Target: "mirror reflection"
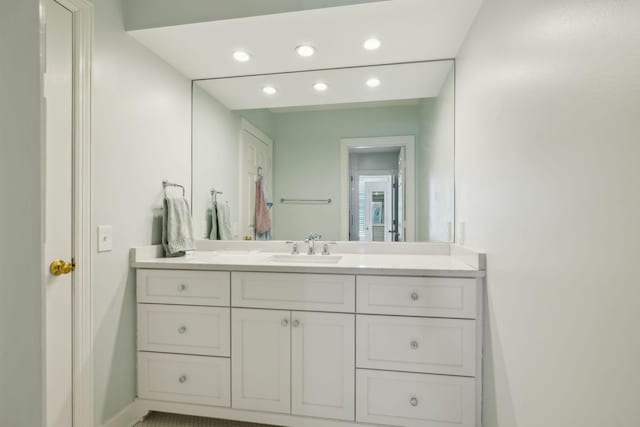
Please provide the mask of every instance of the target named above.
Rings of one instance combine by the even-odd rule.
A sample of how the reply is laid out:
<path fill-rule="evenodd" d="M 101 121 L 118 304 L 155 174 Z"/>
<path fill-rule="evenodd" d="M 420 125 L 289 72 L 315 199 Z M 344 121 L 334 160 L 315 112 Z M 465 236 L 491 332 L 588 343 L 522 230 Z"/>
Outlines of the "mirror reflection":
<path fill-rule="evenodd" d="M 313 233 L 321 235 L 323 240 L 341 240 L 382 242 L 405 241 L 451 241 L 454 210 L 454 69 L 452 60 L 202 80 L 193 82 L 192 205 L 196 237 L 210 239 L 303 240 Z"/>

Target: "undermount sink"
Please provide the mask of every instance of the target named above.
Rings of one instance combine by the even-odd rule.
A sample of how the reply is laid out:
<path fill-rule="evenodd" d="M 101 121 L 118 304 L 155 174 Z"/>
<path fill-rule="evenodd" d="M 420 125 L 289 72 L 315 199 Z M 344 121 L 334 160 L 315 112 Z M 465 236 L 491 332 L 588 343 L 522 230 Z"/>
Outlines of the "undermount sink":
<path fill-rule="evenodd" d="M 337 264 L 343 257 L 339 255 L 300 255 L 280 254 L 276 254 L 266 259 L 270 262 L 285 263 L 290 263 L 325 264 Z"/>

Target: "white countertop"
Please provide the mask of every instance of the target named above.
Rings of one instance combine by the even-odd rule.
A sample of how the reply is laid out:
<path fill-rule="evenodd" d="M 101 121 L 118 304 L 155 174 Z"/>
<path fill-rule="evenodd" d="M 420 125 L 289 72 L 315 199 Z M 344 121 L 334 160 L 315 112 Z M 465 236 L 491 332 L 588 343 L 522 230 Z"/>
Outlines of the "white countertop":
<path fill-rule="evenodd" d="M 172 258 L 160 258 L 137 256 L 131 261 L 134 268 L 159 269 L 210 270 L 245 271 L 286 272 L 342 274 L 410 275 L 427 276 L 474 277 L 484 277 L 485 273 L 464 262 L 461 258 L 452 255 L 414 254 L 370 254 L 336 253 L 331 255 L 340 258 L 331 263 L 316 263 L 324 256 L 315 254 L 313 260 L 307 255 L 295 255 L 295 261 L 288 259 L 274 261 L 274 256 L 288 255 L 286 253 L 249 250 L 223 250 L 219 251 L 193 251 L 182 257 Z"/>

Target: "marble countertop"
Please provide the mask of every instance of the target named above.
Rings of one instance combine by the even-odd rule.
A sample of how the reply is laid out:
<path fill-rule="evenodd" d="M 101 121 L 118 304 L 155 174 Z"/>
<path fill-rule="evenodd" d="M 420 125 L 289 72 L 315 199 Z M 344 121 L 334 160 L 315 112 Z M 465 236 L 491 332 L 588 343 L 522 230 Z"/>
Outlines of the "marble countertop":
<path fill-rule="evenodd" d="M 481 271 L 466 263 L 460 258 L 451 255 L 429 254 L 370 254 L 334 253 L 327 257 L 320 255 L 290 255 L 280 252 L 270 252 L 251 250 L 221 250 L 217 251 L 193 251 L 182 257 L 172 258 L 158 258 L 141 254 L 132 259 L 133 268 L 162 269 L 210 270 L 245 271 L 345 274 L 406 275 L 461 277 L 484 277 L 486 271 Z"/>

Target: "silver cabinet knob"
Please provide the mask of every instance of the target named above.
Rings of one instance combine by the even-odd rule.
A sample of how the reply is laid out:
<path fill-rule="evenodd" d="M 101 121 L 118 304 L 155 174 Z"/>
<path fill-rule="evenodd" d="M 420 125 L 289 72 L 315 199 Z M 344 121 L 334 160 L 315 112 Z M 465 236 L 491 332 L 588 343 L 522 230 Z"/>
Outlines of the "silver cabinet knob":
<path fill-rule="evenodd" d="M 411 300 L 416 301 L 419 299 L 419 296 L 417 292 L 412 292 L 410 296 L 411 298 Z"/>
<path fill-rule="evenodd" d="M 414 350 L 418 349 L 418 342 L 414 340 L 415 341 L 411 341 L 410 346 L 410 348 Z"/>
<path fill-rule="evenodd" d="M 418 405 L 418 401 L 417 397 L 413 396 L 415 397 L 411 397 L 410 402 L 411 406 L 417 407 L 416 406 Z"/>
<path fill-rule="evenodd" d="M 289 323 L 289 320 L 287 319 L 283 319 L 281 322 L 282 327 L 288 327 Z"/>
<path fill-rule="evenodd" d="M 183 376 L 180 376 L 178 380 L 180 384 L 181 383 L 185 383 L 187 380 L 187 376 L 185 375 L 181 375 Z"/>
<path fill-rule="evenodd" d="M 183 283 L 178 285 L 178 290 L 179 292 L 183 292 L 186 291 L 187 287 L 187 285 Z"/>
<path fill-rule="evenodd" d="M 299 320 L 295 319 L 297 320 L 293 320 L 292 325 L 295 328 L 299 327 L 300 323 Z"/>
<path fill-rule="evenodd" d="M 179 334 L 183 334 L 185 333 L 187 329 L 186 326 L 181 326 L 180 328 L 179 326 L 178 332 Z"/>

